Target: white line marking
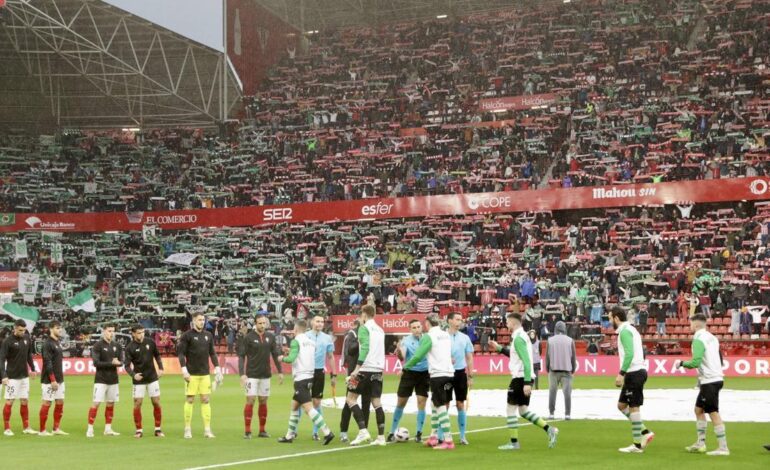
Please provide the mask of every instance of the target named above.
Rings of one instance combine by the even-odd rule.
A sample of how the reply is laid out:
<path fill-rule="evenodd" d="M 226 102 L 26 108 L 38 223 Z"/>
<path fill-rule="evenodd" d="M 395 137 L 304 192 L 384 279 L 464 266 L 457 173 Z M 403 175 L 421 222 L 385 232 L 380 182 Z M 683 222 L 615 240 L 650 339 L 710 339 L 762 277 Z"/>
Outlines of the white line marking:
<path fill-rule="evenodd" d="M 261 458 L 255 459 L 231 462 L 198 467 L 187 468 L 183 470 L 204 470 L 242 465 L 265 462 L 287 459 L 306 456 L 326 454 L 330 453 L 360 449 L 370 448 L 369 444 L 362 446 L 350 446 L 291 454 L 287 454 Z M 507 425 L 466 431 L 466 434 L 483 432 L 506 429 Z M 523 423 L 519 427 L 532 425 L 530 423 Z M 548 421 L 550 423 L 558 420 Z"/>

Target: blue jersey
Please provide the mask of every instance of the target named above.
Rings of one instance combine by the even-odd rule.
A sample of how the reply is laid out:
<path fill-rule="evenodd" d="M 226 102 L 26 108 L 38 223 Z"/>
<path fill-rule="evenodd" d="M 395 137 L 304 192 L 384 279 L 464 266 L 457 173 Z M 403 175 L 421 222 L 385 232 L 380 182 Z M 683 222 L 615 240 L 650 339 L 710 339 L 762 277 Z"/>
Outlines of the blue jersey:
<path fill-rule="evenodd" d="M 452 357 L 455 370 L 463 370 L 467 368 L 466 355 L 468 353 L 473 353 L 473 346 L 469 337 L 465 334 L 459 331 L 454 334 L 450 334 L 452 341 Z"/>
<path fill-rule="evenodd" d="M 313 331 L 306 334 L 308 338 L 315 343 L 316 347 L 315 352 L 315 369 L 324 369 L 325 367 L 326 357 L 327 353 L 334 353 L 334 346 L 332 336 L 322 332 L 317 333 Z"/>
<path fill-rule="evenodd" d="M 417 350 L 420 342 L 420 340 L 412 335 L 408 335 L 402 342 L 402 347 L 406 350 L 406 354 L 404 364 L 410 360 Z M 428 362 L 426 357 L 416 365 L 409 370 L 416 372 L 423 372 L 428 371 Z"/>

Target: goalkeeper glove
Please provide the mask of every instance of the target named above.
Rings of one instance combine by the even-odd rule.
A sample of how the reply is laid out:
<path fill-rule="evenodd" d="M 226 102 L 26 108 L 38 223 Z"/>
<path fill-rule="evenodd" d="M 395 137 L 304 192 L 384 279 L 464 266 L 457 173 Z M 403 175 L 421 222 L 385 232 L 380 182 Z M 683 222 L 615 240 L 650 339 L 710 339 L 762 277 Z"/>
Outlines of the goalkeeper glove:
<path fill-rule="evenodd" d="M 216 367 L 215 368 L 215 376 L 214 389 L 218 388 L 222 385 L 224 377 L 223 373 L 220 367 L 218 366 Z"/>

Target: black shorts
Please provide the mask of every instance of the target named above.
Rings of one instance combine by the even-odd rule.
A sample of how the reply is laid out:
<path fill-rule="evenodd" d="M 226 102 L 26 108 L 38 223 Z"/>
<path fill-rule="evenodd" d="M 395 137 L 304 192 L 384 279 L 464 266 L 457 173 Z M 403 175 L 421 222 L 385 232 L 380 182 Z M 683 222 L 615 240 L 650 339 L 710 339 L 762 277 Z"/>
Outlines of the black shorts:
<path fill-rule="evenodd" d="M 301 405 L 310 402 L 312 398 L 311 395 L 311 391 L 313 383 L 313 379 L 307 379 L 303 380 L 294 382 L 294 393 L 293 400 L 297 402 Z"/>
<path fill-rule="evenodd" d="M 448 392 L 447 400 L 451 401 L 453 392 L 456 401 L 463 402 L 467 400 L 468 390 L 468 377 L 465 369 L 461 369 L 459 370 L 455 370 L 454 377 L 452 381 L 452 388 Z"/>
<path fill-rule="evenodd" d="M 430 377 L 428 371 L 418 371 L 404 370 L 399 383 L 397 394 L 398 397 L 403 398 L 409 398 L 413 393 L 419 396 L 428 397 L 430 386 Z"/>
<path fill-rule="evenodd" d="M 358 377 L 358 382 L 355 387 L 349 387 L 348 391 L 356 394 L 360 396 L 365 396 L 371 398 L 380 398 L 382 394 L 383 384 L 383 373 L 379 372 L 359 372 Z"/>
<path fill-rule="evenodd" d="M 526 396 L 524 393 L 524 388 L 525 384 L 523 376 L 522 378 L 513 378 L 509 385 L 507 396 L 507 402 L 509 405 L 522 406 L 529 406 L 531 396 Z"/>
<path fill-rule="evenodd" d="M 722 381 L 700 385 L 700 391 L 696 400 L 696 407 L 703 409 L 707 413 L 719 412 L 719 393 L 723 386 L 723 381 Z"/>
<path fill-rule="evenodd" d="M 313 378 L 311 394 L 313 399 L 322 399 L 323 397 L 325 381 L 325 373 L 323 369 L 315 369 Z"/>
<path fill-rule="evenodd" d="M 647 371 L 643 369 L 641 370 L 627 373 L 624 377 L 624 383 L 620 393 L 619 402 L 627 404 L 631 407 L 641 407 L 644 403 L 644 392 L 643 394 L 644 385 L 647 380 Z"/>
<path fill-rule="evenodd" d="M 431 398 L 433 406 L 437 408 L 442 406 L 446 406 L 451 399 L 451 394 L 453 377 L 436 377 L 430 379 Z"/>

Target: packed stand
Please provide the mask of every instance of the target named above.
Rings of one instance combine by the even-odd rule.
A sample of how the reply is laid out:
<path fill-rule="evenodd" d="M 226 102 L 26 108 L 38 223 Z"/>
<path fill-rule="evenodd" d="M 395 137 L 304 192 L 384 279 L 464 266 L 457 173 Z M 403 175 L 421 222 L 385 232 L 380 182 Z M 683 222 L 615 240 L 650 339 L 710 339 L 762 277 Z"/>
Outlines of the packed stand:
<path fill-rule="evenodd" d="M 378 29 L 357 28 L 313 33 L 308 51 L 291 50 L 269 75 L 261 92 L 246 99 L 247 118 L 219 137 L 191 129 L 109 134 L 70 132 L 58 139 L 48 136 L 32 140 L 3 136 L 0 162 L 11 171 L 1 179 L 0 212 L 61 212 L 192 209 L 327 200 L 579 186 L 597 184 L 747 176 L 767 173 L 764 143 L 769 108 L 765 92 L 768 34 L 763 26 L 770 7 L 766 1 L 733 3 L 684 1 L 625 1 L 610 9 L 604 2 L 584 1 L 454 19 L 396 25 Z M 479 99 L 540 94 L 558 94 L 557 102 L 544 108 L 503 112 L 479 111 Z"/>
<path fill-rule="evenodd" d="M 314 311 L 333 315 L 355 313 L 361 304 L 374 302 L 384 314 L 419 313 L 459 311 L 470 318 L 469 331 L 480 350 L 485 338 L 507 339 L 501 327 L 505 311 L 526 312 L 526 325 L 543 338 L 553 333 L 556 320 L 568 321 L 573 336 L 612 334 L 606 322 L 606 309 L 617 303 L 630 308 L 646 339 L 664 343 L 663 348 L 688 338 L 687 317 L 697 309 L 712 318 L 715 333 L 725 340 L 767 340 L 770 299 L 769 204 L 717 206 L 609 209 L 593 211 L 435 218 L 358 223 L 287 225 L 274 228 L 238 228 L 149 233 L 66 234 L 46 232 L 5 235 L 0 263 L 3 270 L 38 273 L 40 285 L 25 304 L 38 308 L 44 320 L 64 320 L 70 338 L 81 347 L 72 354 L 83 354 L 90 336 L 104 320 L 116 320 L 124 326 L 139 320 L 170 353 L 177 330 L 184 329 L 192 312 L 203 311 L 210 315 L 210 328 L 230 351 L 244 322 L 256 313 L 268 314 L 278 332 Z M 72 298 L 90 286 L 96 305 L 94 313 L 74 312 Z M 25 305 L 19 292 L 10 300 Z"/>

